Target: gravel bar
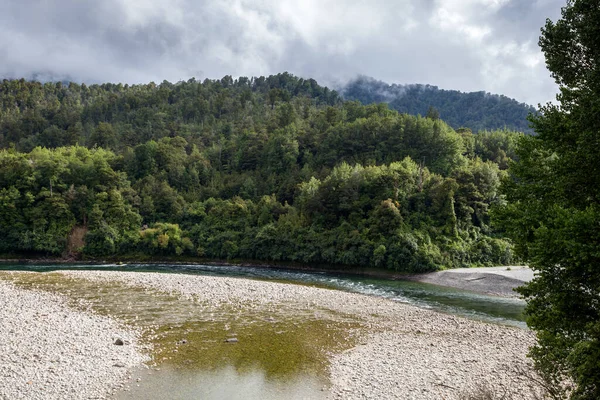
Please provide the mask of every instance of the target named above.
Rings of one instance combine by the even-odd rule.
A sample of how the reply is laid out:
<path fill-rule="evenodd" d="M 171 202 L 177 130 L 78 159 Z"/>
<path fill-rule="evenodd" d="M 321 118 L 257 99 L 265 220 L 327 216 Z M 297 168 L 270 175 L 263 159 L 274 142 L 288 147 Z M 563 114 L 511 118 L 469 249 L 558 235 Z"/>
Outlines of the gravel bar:
<path fill-rule="evenodd" d="M 25 399 L 29 400 L 48 399 L 108 399 L 129 377 L 129 369 L 140 365 L 148 359 L 143 355 L 137 345 L 138 333 L 108 318 L 72 308 L 64 296 L 39 291 L 19 289 L 9 282 L 0 280 L 0 400 Z M 114 345 L 117 339 L 123 340 L 124 345 Z"/>
<path fill-rule="evenodd" d="M 505 297 L 520 297 L 514 290 L 514 289 L 530 281 L 534 278 L 534 273 L 528 266 L 505 266 L 501 267 L 491 267 L 451 269 L 423 274 L 416 274 L 404 278 L 416 281 L 481 293 Z"/>
<path fill-rule="evenodd" d="M 135 287 L 150 288 L 179 295 L 213 306 L 254 306 L 266 310 L 282 307 L 306 311 L 315 310 L 329 310 L 333 313 L 323 313 L 323 318 L 333 318 L 340 313 L 360 318 L 370 329 L 363 336 L 359 345 L 341 354 L 331 355 L 329 399 L 463 399 L 467 393 L 483 388 L 501 398 L 534 399 L 537 388 L 529 377 L 531 370 L 525 354 L 535 339 L 532 331 L 480 322 L 427 310 L 381 298 L 332 290 L 303 286 L 236 278 L 172 274 L 100 271 L 60 271 L 64 275 L 98 281 L 116 281 Z"/>

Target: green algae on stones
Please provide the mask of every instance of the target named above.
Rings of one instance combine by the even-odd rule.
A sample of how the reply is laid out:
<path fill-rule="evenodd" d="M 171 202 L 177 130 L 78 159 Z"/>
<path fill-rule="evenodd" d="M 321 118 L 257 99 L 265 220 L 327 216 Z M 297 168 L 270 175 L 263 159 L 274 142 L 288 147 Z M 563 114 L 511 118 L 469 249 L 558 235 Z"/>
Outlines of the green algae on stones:
<path fill-rule="evenodd" d="M 315 319 L 298 321 L 290 317 L 271 322 L 264 316 L 252 313 L 252 318 L 235 320 L 225 324 L 199 321 L 189 322 L 177 327 L 163 327 L 158 330 L 154 342 L 158 345 L 156 353 L 158 362 L 164 361 L 185 368 L 194 368 L 215 370 L 231 364 L 240 372 L 246 372 L 256 369 L 263 370 L 268 378 L 283 378 L 300 373 L 317 376 L 323 376 L 327 368 L 327 355 L 351 347 L 354 339 L 346 333 L 358 327 L 356 323 L 324 321 Z"/>

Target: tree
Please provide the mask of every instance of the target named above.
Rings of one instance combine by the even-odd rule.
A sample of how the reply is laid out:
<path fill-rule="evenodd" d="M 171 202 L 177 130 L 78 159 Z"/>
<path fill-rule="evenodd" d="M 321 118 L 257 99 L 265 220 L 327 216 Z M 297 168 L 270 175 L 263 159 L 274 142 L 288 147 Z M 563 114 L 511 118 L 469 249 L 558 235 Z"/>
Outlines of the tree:
<path fill-rule="evenodd" d="M 432 106 L 430 106 L 426 115 L 426 117 L 431 119 L 436 120 L 440 119 L 440 113 L 438 109 Z"/>
<path fill-rule="evenodd" d="M 555 23 L 547 19 L 539 43 L 546 57 L 547 65 L 559 87 L 558 104 L 547 104 L 541 108 L 541 115 L 530 118 L 537 136 L 521 138 L 518 153 L 520 160 L 510 168 L 511 176 L 504 186 L 509 204 L 497 210 L 497 219 L 514 241 L 520 254 L 528 259 L 536 274 L 535 279 L 519 290 L 527 301 L 526 313 L 529 326 L 536 331 L 538 342 L 529 352 L 538 370 L 558 397 L 568 396 L 572 399 L 600 399 L 600 150 L 600 43 L 600 7 L 596 0 L 569 0 L 562 10 L 562 17 Z"/>
<path fill-rule="evenodd" d="M 100 122 L 90 138 L 90 147 L 95 145 L 99 147 L 109 148 L 113 147 L 115 142 L 116 138 L 112 125 L 109 123 Z"/>

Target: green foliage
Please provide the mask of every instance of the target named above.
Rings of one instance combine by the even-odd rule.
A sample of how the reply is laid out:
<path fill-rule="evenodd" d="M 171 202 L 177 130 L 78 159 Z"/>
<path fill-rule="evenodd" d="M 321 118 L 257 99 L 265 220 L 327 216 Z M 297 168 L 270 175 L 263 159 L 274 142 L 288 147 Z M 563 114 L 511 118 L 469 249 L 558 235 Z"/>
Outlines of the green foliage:
<path fill-rule="evenodd" d="M 129 196 L 129 184 L 124 175 L 113 170 L 110 164 L 116 160 L 114 154 L 101 149 L 90 150 L 80 147 L 65 147 L 52 150 L 37 148 L 28 154 L 17 153 L 11 150 L 0 151 L 0 181 L 3 188 L 0 192 L 0 227 L 9 234 L 3 245 L 5 250 L 42 252 L 52 254 L 61 254 L 65 249 L 69 234 L 76 225 L 91 226 L 90 237 L 106 237 L 107 244 L 97 245 L 109 253 L 114 252 L 114 238 L 119 242 L 119 238 L 133 225 L 139 225 L 138 215 L 127 203 L 123 195 Z M 113 235 L 111 227 L 118 227 Z"/>
<path fill-rule="evenodd" d="M 474 154 L 478 156 L 485 161 L 492 161 L 498 165 L 503 170 L 507 169 L 511 160 L 519 160 L 516 151 L 517 144 L 523 134 L 506 130 L 494 131 L 480 131 L 477 135 L 473 135 Z"/>
<path fill-rule="evenodd" d="M 520 290 L 527 300 L 528 325 L 537 332 L 538 344 L 530 351 L 536 366 L 557 397 L 566 396 L 572 399 L 595 399 L 600 398 L 600 272 L 600 170 L 600 158 L 597 145 L 600 126 L 598 99 L 600 95 L 600 69 L 595 61 L 600 57 L 600 9 L 594 0 L 568 1 L 562 12 L 562 18 L 555 23 L 548 20 L 542 31 L 540 42 L 548 66 L 560 88 L 559 105 L 549 104 L 542 108 L 542 115 L 532 119 L 537 136 L 521 139 L 518 151 L 520 161 L 510 168 L 511 176 L 504 184 L 509 203 L 496 211 L 499 225 L 515 240 L 519 253 L 528 258 L 537 275 L 533 281 Z"/>
<path fill-rule="evenodd" d="M 457 132 L 433 114 L 426 118 L 400 114 L 383 104 L 363 106 L 356 102 L 343 103 L 335 92 L 286 73 L 270 77 L 211 80 L 141 85 L 61 85 L 5 80 L 0 86 L 0 146 L 13 149 L 0 151 L 0 223 L 7 233 L 0 251 L 38 251 L 61 254 L 74 230 L 87 232 L 82 254 L 91 257 L 144 253 L 159 256 L 186 254 L 218 259 L 253 259 L 347 266 L 376 267 L 415 272 L 450 267 L 504 263 L 511 262 L 510 244 L 493 236 L 488 219 L 488 208 L 499 201 L 497 183 L 502 173 L 495 163 L 512 157 L 507 132 L 485 132 L 480 138 L 466 131 Z M 76 142 L 86 146 L 61 147 Z"/>
<path fill-rule="evenodd" d="M 148 228 L 139 231 L 140 239 L 138 249 L 148 254 L 163 255 L 167 255 L 171 254 L 180 255 L 190 253 L 194 250 L 194 246 L 191 240 L 187 237 L 185 237 L 183 232 L 177 224 L 163 223 L 157 223 Z"/>

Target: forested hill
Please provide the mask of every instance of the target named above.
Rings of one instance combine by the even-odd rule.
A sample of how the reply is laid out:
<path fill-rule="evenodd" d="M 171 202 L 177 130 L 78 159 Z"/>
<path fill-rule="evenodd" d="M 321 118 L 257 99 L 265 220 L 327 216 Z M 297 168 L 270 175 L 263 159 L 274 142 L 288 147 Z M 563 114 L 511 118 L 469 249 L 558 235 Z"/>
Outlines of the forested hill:
<path fill-rule="evenodd" d="M 474 131 L 500 129 L 506 128 L 517 131 L 528 133 L 532 133 L 527 117 L 529 113 L 537 113 L 535 108 L 502 95 L 490 94 L 482 91 L 478 92 L 465 93 L 454 90 L 444 90 L 434 86 L 417 84 L 409 85 L 390 84 L 367 77 L 358 77 L 339 89 L 344 98 L 348 100 L 357 100 L 364 104 L 384 102 L 389 104 L 389 107 L 400 112 L 415 115 L 427 115 L 431 107 L 435 108 L 439 113 L 440 118 L 454 128 L 466 127 Z"/>
<path fill-rule="evenodd" d="M 365 266 L 407 271 L 421 271 L 449 267 L 511 263 L 511 245 L 494 232 L 489 221 L 488 208 L 502 200 L 497 191 L 520 134 L 508 131 L 488 131 L 474 135 L 468 130 L 456 131 L 439 119 L 400 114 L 383 104 L 364 106 L 357 102 L 343 102 L 335 91 L 286 73 L 267 77 L 195 81 L 127 86 L 119 84 L 87 85 L 3 80 L 0 85 L 0 202 L 0 254 L 35 254 L 83 257 L 194 257 L 278 261 L 345 266 Z"/>

